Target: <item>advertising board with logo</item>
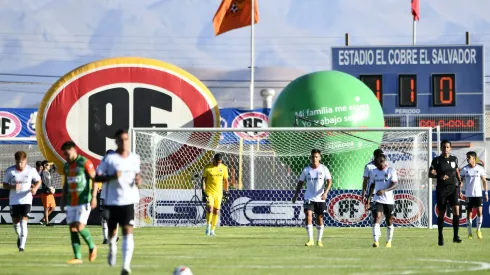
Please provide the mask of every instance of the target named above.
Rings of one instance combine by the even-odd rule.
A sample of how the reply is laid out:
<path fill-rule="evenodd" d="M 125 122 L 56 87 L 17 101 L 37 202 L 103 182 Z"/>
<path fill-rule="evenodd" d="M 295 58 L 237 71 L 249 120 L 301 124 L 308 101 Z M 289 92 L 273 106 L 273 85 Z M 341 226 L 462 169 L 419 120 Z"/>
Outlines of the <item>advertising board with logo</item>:
<path fill-rule="evenodd" d="M 12 224 L 12 219 L 10 215 L 9 196 L 9 191 L 4 189 L 0 189 L 0 224 Z M 29 219 L 28 223 L 33 224 L 39 224 L 41 220 L 44 216 L 44 209 L 42 205 L 41 195 L 39 191 L 33 199 L 31 210 L 29 214 Z M 50 216 L 50 222 L 54 224 L 59 224 L 63 225 L 66 224 L 66 213 L 61 211 L 60 202 L 62 191 L 61 189 L 57 189 L 54 195 L 55 196 L 56 208 Z M 87 224 L 92 225 L 100 225 L 101 220 L 100 217 L 100 213 L 97 209 L 91 211 Z"/>
<path fill-rule="evenodd" d="M 5 143 L 20 143 L 14 139 L 19 138 L 35 137 L 35 118 L 37 114 L 37 109 L 28 109 L 6 108 L 0 108 L 0 138 L 4 139 L 0 142 Z M 35 143 L 35 141 L 33 142 L 28 141 L 27 143 Z M 22 143 L 26 143 L 24 140 Z"/>
<path fill-rule="evenodd" d="M 232 190 L 230 198 L 222 204 L 220 220 L 220 224 L 224 226 L 303 226 L 305 217 L 301 195 L 296 203 L 292 203 L 293 190 Z M 192 226 L 204 224 L 205 214 L 200 192 L 195 196 L 194 190 L 168 190 L 158 189 L 154 194 L 152 190 L 140 190 L 140 204 L 136 213 L 140 225 L 179 226 Z M 370 211 L 366 209 L 360 191 L 354 190 L 330 191 L 328 196 L 324 219 L 327 226 L 346 227 L 371 227 Z M 418 198 L 411 190 L 397 190 L 395 194 L 396 206 L 395 204 L 394 222 L 396 226 L 418 226 L 422 223 L 426 224 L 428 212 L 422 198 Z M 485 221 L 486 217 L 490 217 L 488 211 L 489 203 L 484 204 L 484 227 L 490 227 L 490 221 Z"/>
<path fill-rule="evenodd" d="M 268 120 L 270 109 L 265 109 L 245 110 L 229 108 L 220 109 L 221 123 L 221 128 L 268 128 Z M 256 142 L 264 143 L 268 142 L 267 138 L 268 134 L 267 132 L 256 132 L 245 131 L 241 132 L 230 132 L 222 133 L 220 141 L 220 144 L 240 143 L 240 138 L 244 144 L 251 143 L 258 143 Z"/>
<path fill-rule="evenodd" d="M 36 137 L 36 120 L 39 109 L 31 108 L 22 108 L 4 109 L 0 108 L 0 137 L 12 136 L 12 138 L 19 137 Z M 264 109 L 246 110 L 230 108 L 219 109 L 220 119 L 220 128 L 267 128 L 270 109 Z M 261 143 L 266 142 L 267 132 L 241 132 L 239 133 L 225 133 L 221 135 L 220 143 L 238 143 L 240 138 L 246 143 L 252 141 L 260 140 Z M 151 113 L 149 118 L 154 123 L 156 119 L 152 118 L 158 116 L 160 120 L 165 118 L 165 121 L 172 120 L 173 116 L 170 112 L 162 114 L 157 111 L 158 106 L 149 106 Z M 88 125 L 94 121 L 82 120 L 88 122 L 80 126 L 81 130 L 88 132 Z M 107 148 L 113 146 L 112 143 L 102 140 L 96 144 L 101 144 Z M 16 143 L 15 140 L 0 141 L 0 144 Z M 101 153 L 103 148 L 94 148 L 97 154 Z M 96 112 L 91 114 L 92 119 L 99 116 Z M 100 90 L 96 94 L 104 94 L 108 91 Z M 105 121 L 111 121 L 115 118 L 106 117 Z M 91 102 L 82 102 L 75 105 L 83 104 L 84 106 Z M 104 127 L 98 128 L 91 131 L 97 131 L 103 129 L 107 129 Z M 78 142 L 87 143 L 91 140 L 87 141 L 82 139 Z M 27 143 L 36 144 L 36 141 L 30 141 Z M 74 119 L 74 114 L 73 112 L 70 118 Z M 171 125 L 167 127 L 176 127 L 176 125 Z M 136 92 L 141 94 L 141 89 Z M 114 111 L 113 107 L 108 111 Z M 112 137 L 106 137 L 109 141 Z M 138 127 L 147 127 L 145 126 L 139 125 Z M 96 109 L 101 112 L 103 109 Z M 90 142 L 95 144 L 95 140 Z M 157 92 L 156 96 L 161 94 Z M 75 128 L 70 131 L 75 131 Z"/>
<path fill-rule="evenodd" d="M 465 226 L 468 218 L 466 197 L 463 194 L 463 197 L 459 199 L 460 209 L 459 222 L 460 226 Z M 486 220 L 490 218 L 490 203 L 485 201 L 483 197 L 483 205 L 482 210 L 483 220 L 482 227 L 490 227 L 490 221 Z M 444 214 L 444 225 L 447 227 L 452 227 L 453 213 L 452 208 L 448 205 Z M 433 223 L 434 227 L 437 227 L 437 223 L 438 215 L 435 192 L 433 192 Z M 471 219 L 474 228 L 476 226 L 477 210 L 476 208 L 472 208 L 471 213 Z"/>
<path fill-rule="evenodd" d="M 219 223 L 223 226 L 303 226 L 305 217 L 303 209 L 303 200 L 301 195 L 295 204 L 290 201 L 295 191 L 289 190 L 231 190 L 231 197 L 223 203 Z M 205 208 L 202 202 L 200 189 L 196 194 L 194 190 L 158 189 L 155 194 L 153 190 L 140 190 L 140 202 L 136 207 L 135 213 L 137 221 L 136 226 L 205 226 Z M 366 211 L 360 192 L 355 190 L 330 191 L 326 202 L 327 206 L 324 215 L 325 225 L 339 227 L 371 227 L 369 211 Z M 395 226 L 410 226 L 416 224 L 426 216 L 424 203 L 409 191 L 398 190 L 395 195 L 396 206 L 395 204 L 394 222 Z M 0 224 L 11 224 L 10 210 L 7 190 L 0 189 Z M 40 194 L 34 196 L 29 223 L 38 225 L 43 216 L 43 209 Z M 53 224 L 66 224 L 66 214 L 59 208 L 61 190 L 57 190 L 55 197 L 57 207 L 50 217 Z M 490 202 L 483 202 L 483 227 L 490 228 Z M 100 213 L 97 209 L 90 212 L 88 224 L 93 225 L 100 225 Z M 467 217 L 466 212 L 466 202 L 461 200 L 461 210 L 460 225 L 465 226 Z M 444 217 L 446 227 L 452 226 L 452 212 L 449 206 Z M 434 226 L 437 220 L 436 206 L 434 202 L 432 214 Z M 472 223 L 476 223 L 476 210 L 472 210 Z M 435 190 L 432 195 L 435 203 Z"/>

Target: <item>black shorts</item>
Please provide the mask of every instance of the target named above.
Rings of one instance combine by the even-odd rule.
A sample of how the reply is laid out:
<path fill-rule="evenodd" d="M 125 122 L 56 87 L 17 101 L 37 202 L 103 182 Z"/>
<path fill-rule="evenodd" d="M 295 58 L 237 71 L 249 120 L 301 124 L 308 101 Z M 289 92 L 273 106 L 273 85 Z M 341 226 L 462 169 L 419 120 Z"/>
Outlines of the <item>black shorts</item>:
<path fill-rule="evenodd" d="M 309 210 L 314 212 L 317 215 L 323 215 L 325 211 L 326 207 L 326 202 L 319 202 L 309 201 L 305 201 L 304 204 L 304 211 L 305 211 Z"/>
<path fill-rule="evenodd" d="M 483 201 L 482 197 L 466 197 L 466 200 L 467 210 L 470 210 L 474 208 L 478 208 L 483 206 Z"/>
<path fill-rule="evenodd" d="M 10 215 L 13 217 L 28 217 L 31 210 L 31 205 L 29 204 L 20 204 L 18 205 L 14 205 L 10 206 Z"/>
<path fill-rule="evenodd" d="M 105 206 L 105 212 L 107 212 L 107 223 L 110 230 L 115 229 L 117 225 L 122 226 L 130 225 L 133 226 L 134 224 L 134 219 L 135 215 L 134 210 L 134 204 L 129 204 L 131 205 L 117 206 Z"/>
<path fill-rule="evenodd" d="M 377 215 L 377 213 L 382 212 L 386 218 L 389 218 L 394 215 L 395 205 L 393 204 L 385 204 L 377 202 L 374 202 L 373 209 L 372 207 L 373 215 Z"/>
<path fill-rule="evenodd" d="M 448 204 L 452 207 L 458 205 L 459 205 L 459 189 L 455 188 L 449 188 L 451 189 L 443 188 L 441 189 L 436 189 L 436 198 L 437 208 L 441 210 L 445 211 Z"/>

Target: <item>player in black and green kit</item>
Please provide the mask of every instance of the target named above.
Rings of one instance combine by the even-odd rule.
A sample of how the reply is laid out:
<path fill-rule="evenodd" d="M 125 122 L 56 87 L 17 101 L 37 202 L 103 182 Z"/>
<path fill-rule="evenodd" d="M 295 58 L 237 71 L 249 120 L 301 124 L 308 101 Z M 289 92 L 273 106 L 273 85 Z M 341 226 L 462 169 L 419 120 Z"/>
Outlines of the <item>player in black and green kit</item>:
<path fill-rule="evenodd" d="M 61 149 L 67 161 L 64 166 L 65 180 L 61 205 L 62 211 L 66 208 L 66 215 L 67 223 L 70 227 L 71 240 L 75 258 L 68 261 L 68 264 L 81 264 L 82 262 L 79 233 L 89 247 L 89 261 L 94 261 L 97 256 L 97 248 L 93 241 L 89 230 L 85 226 L 89 217 L 91 209 L 95 209 L 97 205 L 97 201 L 96 197 L 97 191 L 97 187 L 94 183 L 92 189 L 90 185 L 96 181 L 106 181 L 107 177 L 96 176 L 95 168 L 90 160 L 78 154 L 75 144 L 71 140 L 64 143 Z"/>

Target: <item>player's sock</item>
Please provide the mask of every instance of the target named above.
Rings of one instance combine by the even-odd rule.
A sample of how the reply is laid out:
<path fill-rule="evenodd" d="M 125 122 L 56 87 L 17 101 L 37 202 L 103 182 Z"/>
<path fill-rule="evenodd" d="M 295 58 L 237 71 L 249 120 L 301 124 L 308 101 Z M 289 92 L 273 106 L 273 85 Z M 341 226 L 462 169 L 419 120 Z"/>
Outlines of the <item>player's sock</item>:
<path fill-rule="evenodd" d="M 315 227 L 317 228 L 317 241 L 319 242 L 323 241 L 322 240 L 324 229 L 324 225 L 319 226 Z"/>
<path fill-rule="evenodd" d="M 71 234 L 71 238 L 72 246 L 75 258 L 77 259 L 81 259 L 81 245 L 79 236 L 77 232 L 70 232 Z"/>
<path fill-rule="evenodd" d="M 439 216 L 437 220 L 438 232 L 439 236 L 442 236 L 443 235 L 444 219 L 444 218 Z"/>
<path fill-rule="evenodd" d="M 84 230 L 79 231 L 80 234 L 91 250 L 92 249 L 93 249 L 95 245 L 94 244 L 91 235 L 90 231 L 86 228 L 82 229 Z"/>
<path fill-rule="evenodd" d="M 373 227 L 373 238 L 374 242 L 378 242 L 381 235 L 380 225 L 379 223 L 375 223 Z"/>
<path fill-rule="evenodd" d="M 108 262 L 110 266 L 114 266 L 116 264 L 117 248 L 117 238 L 118 240 L 117 233 L 115 236 L 111 237 L 109 243 L 109 247 Z"/>
<path fill-rule="evenodd" d="M 207 224 L 211 224 L 213 214 L 211 213 L 206 213 L 206 220 Z"/>
<path fill-rule="evenodd" d="M 219 218 L 218 214 L 213 214 L 211 221 L 211 231 L 215 231 L 217 223 L 218 223 L 218 218 Z"/>
<path fill-rule="evenodd" d="M 122 250 L 123 256 L 123 269 L 128 270 L 130 270 L 130 266 L 132 258 L 134 247 L 134 243 L 133 234 L 130 234 L 123 236 Z"/>
<path fill-rule="evenodd" d="M 453 223 L 454 236 L 455 238 L 459 236 L 459 215 L 454 215 L 453 213 L 453 218 L 452 225 Z"/>
<path fill-rule="evenodd" d="M 387 242 L 391 242 L 393 237 L 394 230 L 394 226 L 392 225 L 388 226 L 387 227 Z"/>
<path fill-rule="evenodd" d="M 483 218 L 483 216 L 478 216 L 477 219 L 477 231 L 480 231 L 481 229 Z"/>
<path fill-rule="evenodd" d="M 21 230 L 21 226 L 19 221 L 18 223 L 14 224 L 13 225 L 13 226 L 18 238 L 17 239 L 17 247 L 20 248 L 20 244 Z"/>
<path fill-rule="evenodd" d="M 20 222 L 13 225 L 13 226 L 16 233 L 19 239 L 20 239 L 21 235 L 21 226 Z"/>
<path fill-rule="evenodd" d="M 27 223 L 27 221 L 25 220 L 21 220 L 20 224 L 21 226 L 21 227 L 20 246 L 18 247 L 24 249 L 25 247 L 26 242 L 28 234 Z"/>
<path fill-rule="evenodd" d="M 104 240 L 107 240 L 108 238 L 108 230 L 107 221 L 104 219 L 102 219 L 101 226 L 102 224 L 103 236 Z"/>
<path fill-rule="evenodd" d="M 308 240 L 313 240 L 313 225 L 311 224 L 307 225 L 306 224 L 306 229 L 308 237 Z"/>
<path fill-rule="evenodd" d="M 472 233 L 472 222 L 471 217 L 470 217 L 466 219 L 467 223 L 468 236 L 469 235 L 473 234 Z"/>

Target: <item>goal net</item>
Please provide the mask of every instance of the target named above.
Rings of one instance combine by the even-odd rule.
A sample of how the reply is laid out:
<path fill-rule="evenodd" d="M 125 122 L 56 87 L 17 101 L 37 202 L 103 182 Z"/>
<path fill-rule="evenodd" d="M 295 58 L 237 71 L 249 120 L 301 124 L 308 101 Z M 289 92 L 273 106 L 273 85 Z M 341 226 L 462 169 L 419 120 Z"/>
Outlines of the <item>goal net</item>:
<path fill-rule="evenodd" d="M 364 205 L 362 186 L 364 166 L 371 161 L 374 150 L 380 148 L 384 151 L 390 165 L 398 171 L 399 184 L 395 194 L 396 203 L 394 220 L 395 226 L 416 227 L 428 227 L 431 223 L 431 186 L 427 176 L 431 158 L 432 130 L 428 128 L 271 128 L 265 129 L 195 128 L 190 129 L 133 129 L 131 134 L 132 150 L 141 156 L 143 183 L 140 193 L 140 202 L 136 208 L 136 226 L 186 226 L 203 225 L 205 221 L 205 210 L 201 195 L 201 177 L 203 168 L 210 163 L 214 154 L 219 153 L 223 155 L 223 163 L 228 167 L 231 196 L 222 203 L 220 221 L 221 226 L 300 226 L 304 224 L 303 201 L 301 196 L 295 204 L 291 200 L 302 169 L 310 163 L 309 157 L 312 149 L 321 149 L 322 161 L 332 173 L 333 184 L 327 198 L 324 218 L 326 226 L 361 227 L 371 225 L 370 211 Z"/>

